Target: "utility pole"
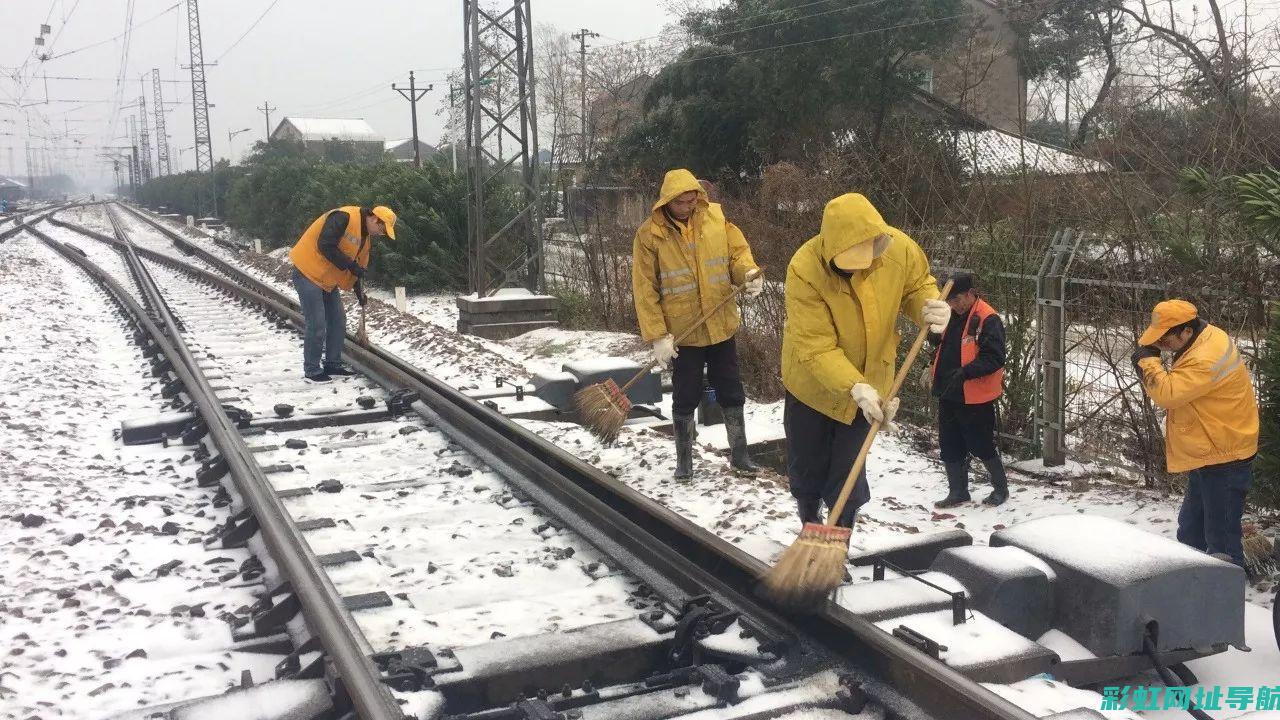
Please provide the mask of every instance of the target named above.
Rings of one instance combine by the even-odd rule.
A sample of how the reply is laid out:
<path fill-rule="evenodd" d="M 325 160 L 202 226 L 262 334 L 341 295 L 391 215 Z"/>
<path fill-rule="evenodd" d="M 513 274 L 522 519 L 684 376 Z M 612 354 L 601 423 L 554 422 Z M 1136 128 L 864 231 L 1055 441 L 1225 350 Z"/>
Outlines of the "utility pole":
<path fill-rule="evenodd" d="M 278 109 L 278 108 L 270 106 L 268 102 L 264 99 L 264 105 L 260 108 L 255 108 L 264 113 L 265 119 L 266 134 L 264 138 L 264 142 L 269 143 L 272 129 L 271 131 L 270 113 Z"/>
<path fill-rule="evenodd" d="M 158 68 L 153 68 L 152 73 L 153 95 L 156 133 L 157 165 L 157 176 L 165 176 L 171 174 L 171 168 L 163 103 L 162 84 Z"/>
<path fill-rule="evenodd" d="M 587 102 L 586 95 L 586 52 L 588 48 L 586 41 L 590 38 L 597 38 L 601 35 L 582 27 L 579 32 L 571 35 L 572 39 L 579 40 L 580 44 L 581 80 L 580 79 L 581 112 L 580 160 L 585 165 L 587 158 L 587 129 L 588 125 L 586 107 Z"/>
<path fill-rule="evenodd" d="M 209 97 L 205 89 L 205 50 L 200 39 L 200 3 L 196 0 L 187 0 L 187 41 L 191 51 L 191 116 L 195 129 L 196 147 L 196 173 L 214 173 L 214 146 L 209 135 Z M 212 187 L 206 187 L 207 181 L 200 181 L 196 203 L 200 208 L 201 213 L 205 213 L 207 207 L 206 202 L 212 194 Z M 215 201 L 214 213 L 218 213 L 218 206 Z"/>
<path fill-rule="evenodd" d="M 133 199 L 137 199 L 137 189 L 142 183 L 142 178 L 139 154 L 137 126 L 136 123 L 136 116 L 130 116 L 129 121 L 130 142 L 131 154 L 131 188 Z"/>
<path fill-rule="evenodd" d="M 138 100 L 139 106 L 139 111 L 141 159 L 141 178 L 144 183 L 149 181 L 152 177 L 151 152 L 145 95 L 140 95 Z"/>
<path fill-rule="evenodd" d="M 414 168 L 421 168 L 420 148 L 416 110 L 416 105 L 419 99 L 432 89 L 433 85 L 429 84 L 425 89 L 416 89 L 414 73 L 411 69 L 409 73 L 409 89 L 398 87 L 393 83 L 392 88 L 402 95 L 405 99 L 409 100 L 411 108 L 412 139 L 414 146 Z"/>

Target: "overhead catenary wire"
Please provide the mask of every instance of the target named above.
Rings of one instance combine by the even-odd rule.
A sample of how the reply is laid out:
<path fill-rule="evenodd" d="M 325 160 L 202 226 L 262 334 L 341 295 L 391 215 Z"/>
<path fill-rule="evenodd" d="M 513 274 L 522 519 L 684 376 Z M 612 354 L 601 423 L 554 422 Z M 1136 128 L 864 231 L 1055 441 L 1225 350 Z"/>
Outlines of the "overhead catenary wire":
<path fill-rule="evenodd" d="M 52 55 L 44 61 L 46 62 L 58 59 L 100 46 L 122 38 L 131 33 L 132 30 L 143 26 L 172 12 L 180 7 L 181 3 L 175 3 L 159 13 L 135 24 L 131 24 L 124 32 L 103 40 L 62 53 L 56 55 Z"/>
<path fill-rule="evenodd" d="M 217 64 L 221 60 L 245 39 L 258 25 L 274 7 L 278 4 L 279 0 L 273 0 L 267 7 L 241 35 L 230 46 L 214 59 L 213 64 Z"/>

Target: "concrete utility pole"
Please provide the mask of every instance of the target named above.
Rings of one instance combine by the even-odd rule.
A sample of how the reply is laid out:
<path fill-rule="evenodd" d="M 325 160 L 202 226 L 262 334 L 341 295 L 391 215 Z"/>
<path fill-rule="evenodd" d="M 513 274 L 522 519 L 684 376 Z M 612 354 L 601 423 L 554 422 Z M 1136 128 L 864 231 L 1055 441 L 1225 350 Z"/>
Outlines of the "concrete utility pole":
<path fill-rule="evenodd" d="M 414 168 L 421 168 L 420 148 L 416 110 L 416 105 L 419 99 L 432 89 L 434 85 L 430 84 L 423 89 L 418 89 L 415 84 L 414 71 L 409 71 L 409 86 L 407 90 L 393 84 L 392 88 L 410 102 L 411 110 L 412 138 L 414 146 Z"/>
<path fill-rule="evenodd" d="M 586 41 L 590 38 L 597 38 L 601 35 L 582 27 L 579 32 L 571 35 L 572 39 L 579 40 L 580 44 L 581 80 L 580 79 L 581 113 L 580 159 L 584 165 L 587 158 L 587 130 L 588 124 L 586 108 L 586 52 L 588 48 Z"/>
<path fill-rule="evenodd" d="M 270 143 L 271 127 L 270 117 L 272 112 L 279 108 L 269 106 L 268 102 L 264 100 L 264 105 L 257 109 L 264 113 L 265 119 L 266 134 L 264 140 L 265 142 Z"/>

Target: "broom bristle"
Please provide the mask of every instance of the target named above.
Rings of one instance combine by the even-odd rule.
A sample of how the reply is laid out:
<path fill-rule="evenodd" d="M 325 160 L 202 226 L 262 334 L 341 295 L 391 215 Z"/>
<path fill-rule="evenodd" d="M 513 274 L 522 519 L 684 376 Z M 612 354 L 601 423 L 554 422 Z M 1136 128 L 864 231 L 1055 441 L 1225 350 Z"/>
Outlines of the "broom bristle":
<path fill-rule="evenodd" d="M 838 526 L 829 526 L 817 523 L 806 523 L 796 541 L 786 549 L 773 568 L 763 577 L 760 589 L 762 594 L 773 603 L 784 607 L 801 610 L 816 609 L 844 579 L 851 529 Z"/>
<path fill-rule="evenodd" d="M 1276 562 L 1274 558 L 1272 542 L 1264 535 L 1255 531 L 1251 534 L 1245 535 L 1242 541 L 1245 562 L 1251 572 L 1257 575 L 1265 575 L 1275 568 Z"/>
<path fill-rule="evenodd" d="M 611 442 L 615 439 L 630 413 L 631 407 L 629 400 L 612 379 L 608 379 L 604 382 L 588 386 L 575 393 L 573 401 L 581 423 L 606 443 Z"/>

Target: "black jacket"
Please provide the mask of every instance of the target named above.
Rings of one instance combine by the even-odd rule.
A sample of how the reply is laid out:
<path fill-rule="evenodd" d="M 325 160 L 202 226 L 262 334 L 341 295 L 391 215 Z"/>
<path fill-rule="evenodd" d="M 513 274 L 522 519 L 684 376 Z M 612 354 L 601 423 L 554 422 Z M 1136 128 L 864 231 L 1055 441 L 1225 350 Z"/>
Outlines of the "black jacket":
<path fill-rule="evenodd" d="M 328 216 L 321 230 L 318 241 L 318 251 L 331 263 L 342 270 L 351 271 L 358 265 L 354 259 L 348 257 L 339 250 L 339 242 L 346 233 L 351 217 L 350 213 L 340 210 L 334 210 Z M 364 220 L 371 213 L 363 207 L 360 211 L 360 233 L 361 249 L 368 241 L 368 232 Z"/>
<path fill-rule="evenodd" d="M 940 399 L 964 403 L 963 383 L 946 386 L 944 380 L 958 367 L 966 380 L 987 376 L 1004 367 L 1006 359 L 1006 339 L 1003 324 L 998 314 L 992 314 L 983 324 L 977 315 L 958 315 L 953 312 L 947 327 L 941 335 L 930 333 L 929 340 L 936 347 L 941 342 L 941 350 L 934 373 L 932 394 Z M 960 346 L 963 327 L 966 317 L 970 318 L 969 334 L 977 333 L 978 347 L 978 356 L 967 365 L 960 366 Z M 976 331 L 981 322 L 981 332 Z"/>

